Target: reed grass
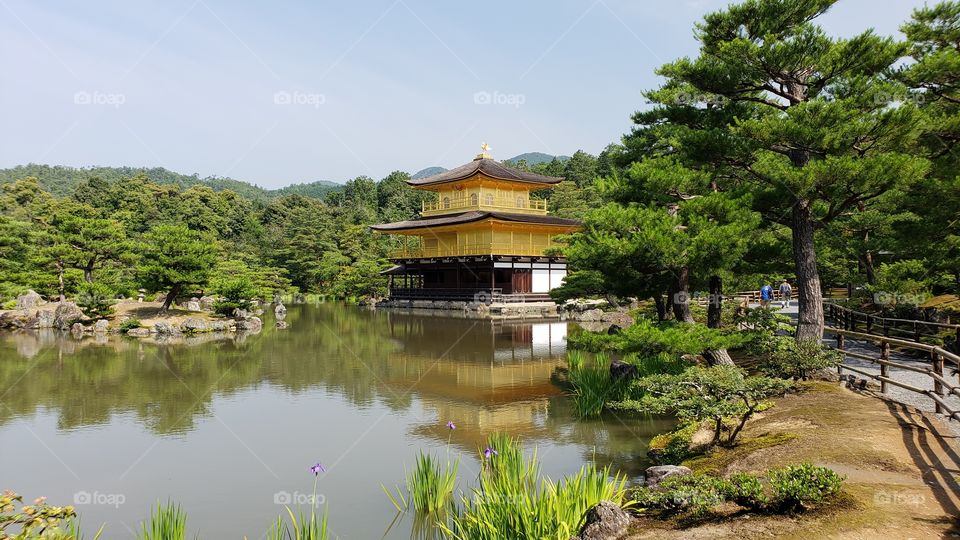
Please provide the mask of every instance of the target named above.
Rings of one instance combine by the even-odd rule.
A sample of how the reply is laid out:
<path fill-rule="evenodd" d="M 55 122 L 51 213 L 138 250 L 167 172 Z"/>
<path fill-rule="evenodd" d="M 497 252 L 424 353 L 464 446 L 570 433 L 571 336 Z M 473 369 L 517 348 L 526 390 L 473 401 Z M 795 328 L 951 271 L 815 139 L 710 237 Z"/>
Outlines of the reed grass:
<path fill-rule="evenodd" d="M 169 501 L 164 505 L 158 502 L 152 513 L 149 523 L 145 522 L 141 524 L 142 530 L 138 536 L 138 540 L 186 540 L 186 515 L 179 505 Z"/>
<path fill-rule="evenodd" d="M 459 458 L 454 461 L 447 460 L 445 466 L 439 459 L 421 451 L 417 456 L 414 468 L 407 476 L 407 485 L 410 496 L 410 502 L 417 513 L 433 514 L 440 512 L 449 506 L 456 483 L 459 465 Z"/>
<path fill-rule="evenodd" d="M 298 509 L 296 513 L 287 506 L 289 520 L 285 521 L 282 515 L 278 517 L 276 523 L 267 531 L 266 540 L 325 540 L 329 539 L 328 510 L 323 515 L 319 517 L 313 508 L 308 516 Z"/>
<path fill-rule="evenodd" d="M 603 352 L 589 355 L 579 351 L 570 351 L 567 357 L 569 382 L 573 388 L 574 410 L 579 417 L 591 417 L 599 415 L 604 409 L 607 403 L 622 400 L 630 384 L 630 380 L 618 379 L 611 376 L 609 356 Z M 635 377 L 642 377 L 658 374 L 678 374 L 691 365 L 678 356 L 668 353 L 660 353 L 642 357 L 636 354 L 628 354 L 623 357 L 622 362 L 632 365 L 636 369 Z"/>
<path fill-rule="evenodd" d="M 448 536 L 461 540 L 524 539 L 530 538 L 567 540 L 578 532 L 583 523 L 586 511 L 604 499 L 623 506 L 626 500 L 626 478 L 618 474 L 612 477 L 609 467 L 598 470 L 594 465 L 585 465 L 579 472 L 556 483 L 541 475 L 539 459 L 535 450 L 529 458 L 524 457 L 522 447 L 517 440 L 495 434 L 489 438 L 488 445 L 497 452 L 484 458 L 485 464 L 479 479 L 479 486 L 469 495 L 462 496 L 458 511 L 441 527 Z"/>

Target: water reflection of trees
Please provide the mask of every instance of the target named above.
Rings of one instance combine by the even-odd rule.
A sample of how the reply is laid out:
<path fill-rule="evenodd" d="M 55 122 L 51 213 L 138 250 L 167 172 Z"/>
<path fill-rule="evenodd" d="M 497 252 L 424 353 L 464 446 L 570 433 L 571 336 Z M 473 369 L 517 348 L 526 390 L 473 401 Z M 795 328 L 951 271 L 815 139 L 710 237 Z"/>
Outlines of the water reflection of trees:
<path fill-rule="evenodd" d="M 289 330 L 276 330 L 268 320 L 262 333 L 240 339 L 196 338 L 180 343 L 158 343 L 115 338 L 78 340 L 54 333 L 9 333 L 0 340 L 1 425 L 44 408 L 56 412 L 61 430 L 106 423 L 116 414 L 131 414 L 155 433 L 166 434 L 191 431 L 197 418 L 208 415 L 214 396 L 228 396 L 266 384 L 294 393 L 321 390 L 334 393 L 359 408 L 381 403 L 393 410 L 408 410 L 416 400 L 428 415 L 422 424 L 414 427 L 414 435 L 454 444 L 472 453 L 492 431 L 505 431 L 532 441 L 545 440 L 590 446 L 601 463 L 641 462 L 642 439 L 664 428 L 663 423 L 613 419 L 576 421 L 562 390 L 550 382 L 551 375 L 564 356 L 565 323 L 449 319 L 391 312 L 370 311 L 330 304 L 313 307 L 291 306 L 287 316 Z M 442 427 L 450 419 L 460 426 L 452 435 Z"/>

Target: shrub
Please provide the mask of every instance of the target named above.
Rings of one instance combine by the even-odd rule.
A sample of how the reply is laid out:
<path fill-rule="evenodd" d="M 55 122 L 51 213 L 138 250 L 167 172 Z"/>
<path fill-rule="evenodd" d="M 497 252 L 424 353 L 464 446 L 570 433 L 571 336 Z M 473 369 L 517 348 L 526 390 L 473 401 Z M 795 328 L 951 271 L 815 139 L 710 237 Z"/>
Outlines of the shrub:
<path fill-rule="evenodd" d="M 76 299 L 76 303 L 84 312 L 88 316 L 92 318 L 101 318 L 109 314 L 113 306 L 115 292 L 108 287 L 100 283 L 88 283 L 84 282 L 80 287 Z"/>
<path fill-rule="evenodd" d="M 782 511 L 800 510 L 810 503 L 820 503 L 826 498 L 839 492 L 844 478 L 830 469 L 809 464 L 800 464 L 773 470 L 768 475 L 772 491 L 772 504 Z"/>
<path fill-rule="evenodd" d="M 43 538 L 71 538 L 68 532 L 77 530 L 77 526 L 74 521 L 76 514 L 73 506 L 66 506 L 62 507 L 47 505 L 43 497 L 36 499 L 32 505 L 24 505 L 22 495 L 9 491 L 4 491 L 0 496 L 0 538 L 8 538 L 10 533 L 7 529 L 12 529 L 12 538 L 28 540 Z"/>
<path fill-rule="evenodd" d="M 701 474 L 667 477 L 655 488 L 641 487 L 634 491 L 633 500 L 640 508 L 661 510 L 669 512 L 686 511 L 701 515 L 721 503 L 730 502 L 754 511 L 787 512 L 803 510 L 812 503 L 821 503 L 840 491 L 844 477 L 829 469 L 808 464 L 800 464 L 769 470 L 766 474 L 760 475 L 737 473 L 726 479 Z"/>
<path fill-rule="evenodd" d="M 254 290 L 249 281 L 239 278 L 224 281 L 218 285 L 215 291 L 221 298 L 214 305 L 214 310 L 218 313 L 229 316 L 237 309 L 245 310 L 250 307 L 250 300 L 254 295 Z"/>
<path fill-rule="evenodd" d="M 125 333 L 132 329 L 139 328 L 143 325 L 140 320 L 136 318 L 130 318 L 125 320 L 120 324 L 119 329 L 121 333 Z"/>
<path fill-rule="evenodd" d="M 648 455 L 655 463 L 676 465 L 695 454 L 690 448 L 693 436 L 699 428 L 699 424 L 695 422 L 689 422 L 670 432 L 657 435 L 651 439 L 648 445 Z"/>
<path fill-rule="evenodd" d="M 667 477 L 655 488 L 640 487 L 634 492 L 634 500 L 640 508 L 654 508 L 669 511 L 689 510 L 698 515 L 702 515 L 714 507 L 724 502 L 727 494 L 730 490 L 730 484 L 727 480 L 707 475 L 679 475 Z"/>
<path fill-rule="evenodd" d="M 744 507 L 754 510 L 758 510 L 764 508 L 767 504 L 769 499 L 765 493 L 764 486 L 761 478 L 752 474 L 744 473 L 736 473 L 729 478 L 726 494 L 727 500 Z"/>
<path fill-rule="evenodd" d="M 784 315 L 773 309 L 759 307 L 750 309 L 743 313 L 739 312 L 734 317 L 734 322 L 738 325 L 758 332 L 763 335 L 772 335 L 779 331 L 793 332 L 789 317 Z"/>
<path fill-rule="evenodd" d="M 699 324 L 678 323 L 674 321 L 655 323 L 645 319 L 641 319 L 621 332 L 613 335 L 588 332 L 578 332 L 567 337 L 570 347 L 594 351 L 621 351 L 627 353 L 635 353 L 642 357 L 652 357 L 665 353 L 678 357 L 685 354 L 698 354 L 706 350 L 727 349 L 742 346 L 749 342 L 751 338 L 750 334 L 709 328 Z"/>
<path fill-rule="evenodd" d="M 758 343 L 756 350 L 761 358 L 760 370 L 768 376 L 806 380 L 812 371 L 833 367 L 840 363 L 843 358 L 842 353 L 831 349 L 815 340 L 806 340 L 798 343 L 792 338 L 785 336 L 775 336 Z"/>
<path fill-rule="evenodd" d="M 712 444 L 720 443 L 722 433 L 726 427 L 730 432 L 723 444 L 733 445 L 739 433 L 752 415 L 767 406 L 766 398 L 785 393 L 792 385 L 787 381 L 759 376 L 747 376 L 743 370 L 732 366 L 715 366 L 710 368 L 692 367 L 677 375 L 668 374 L 645 377 L 632 382 L 625 393 L 627 397 L 623 402 L 609 404 L 613 408 L 659 414 L 674 414 L 683 421 L 701 423 L 708 420 L 715 426 Z M 731 417 L 735 421 L 731 427 L 726 425 Z"/>
<path fill-rule="evenodd" d="M 17 304 L 17 300 L 15 299 L 12 299 L 5 301 L 0 308 L 1 308 L 5 310 L 11 310 L 15 309 Z"/>

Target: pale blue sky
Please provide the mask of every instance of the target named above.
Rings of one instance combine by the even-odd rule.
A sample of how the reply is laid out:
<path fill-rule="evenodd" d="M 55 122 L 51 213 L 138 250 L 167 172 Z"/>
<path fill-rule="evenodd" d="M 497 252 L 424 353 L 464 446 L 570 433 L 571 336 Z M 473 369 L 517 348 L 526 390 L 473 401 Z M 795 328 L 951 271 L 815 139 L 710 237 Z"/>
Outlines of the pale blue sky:
<path fill-rule="evenodd" d="M 179 0 L 148 2 L 132 0 L 0 0 L 0 104 L 4 128 L 0 137 L 0 168 L 31 162 L 78 166 L 99 165 L 161 166 L 188 174 L 231 176 L 271 188 L 311 180 L 342 181 L 363 174 L 379 179 L 394 169 L 414 171 L 430 165 L 455 166 L 470 160 L 485 140 L 497 159 L 529 151 L 568 155 L 580 148 L 595 154 L 630 128 L 629 114 L 645 105 L 640 92 L 658 85 L 653 69 L 679 56 L 695 54 L 692 25 L 706 13 L 726 6 L 727 0 L 582 0 L 469 2 L 405 0 L 350 2 Z M 869 27 L 891 35 L 923 0 L 842 0 L 821 22 L 834 35 L 850 35 Z"/>

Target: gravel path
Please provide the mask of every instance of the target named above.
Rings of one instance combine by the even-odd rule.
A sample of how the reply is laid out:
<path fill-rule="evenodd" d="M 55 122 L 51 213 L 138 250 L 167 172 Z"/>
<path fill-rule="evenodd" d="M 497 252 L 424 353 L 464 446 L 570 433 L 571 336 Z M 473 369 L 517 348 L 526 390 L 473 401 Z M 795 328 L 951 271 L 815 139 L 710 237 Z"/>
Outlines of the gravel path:
<path fill-rule="evenodd" d="M 893 385 L 888 385 L 888 390 L 884 397 L 914 407 L 925 412 L 934 413 L 935 407 L 934 401 L 928 397 Z M 933 379 L 926 375 L 908 370 L 890 367 L 887 375 L 893 380 L 924 389 L 933 390 Z M 879 357 L 879 348 L 876 344 L 847 338 L 844 346 L 848 351 Z M 920 368 L 929 368 L 931 363 L 913 356 L 891 351 L 891 361 Z M 845 357 L 844 364 L 875 375 L 880 375 L 880 366 L 859 358 Z M 946 415 L 934 414 L 951 427 L 955 435 L 960 436 L 960 421 L 950 420 Z M 947 362 L 944 371 L 945 379 L 956 381 L 960 378 L 951 363 Z M 779 310 L 782 314 L 790 316 L 795 323 L 797 316 L 797 305 L 794 301 L 789 307 Z M 954 409 L 960 409 L 960 398 L 951 395 L 944 399 Z M 833 335 L 824 339 L 824 343 L 832 347 L 836 347 L 836 341 Z M 860 379 L 864 379 L 863 375 L 847 371 L 843 374 L 851 374 Z M 876 380 L 869 382 L 879 384 Z M 772 305 L 779 307 L 778 302 Z M 876 392 L 880 396 L 878 388 Z"/>

